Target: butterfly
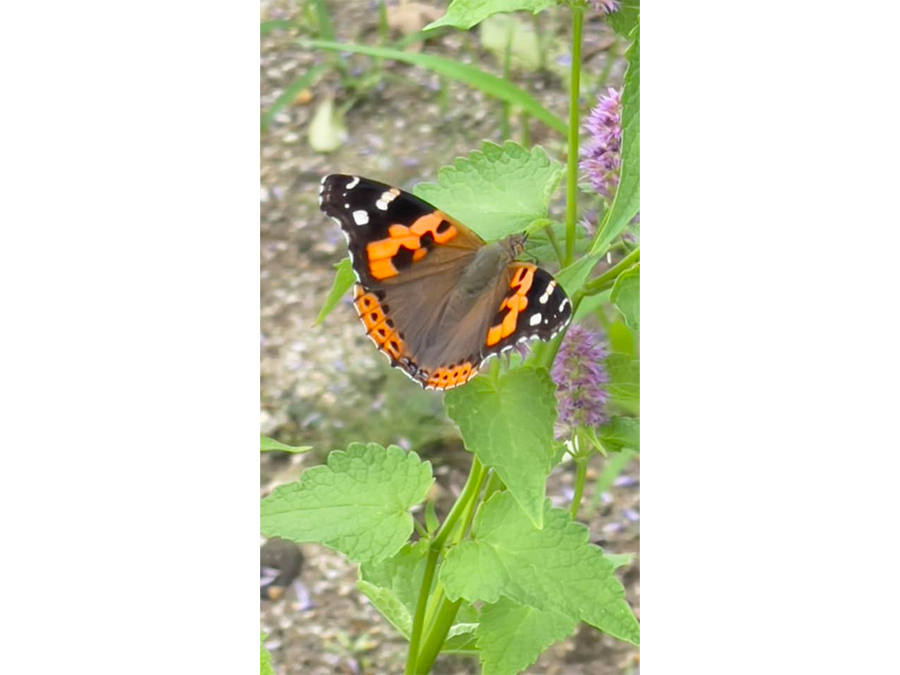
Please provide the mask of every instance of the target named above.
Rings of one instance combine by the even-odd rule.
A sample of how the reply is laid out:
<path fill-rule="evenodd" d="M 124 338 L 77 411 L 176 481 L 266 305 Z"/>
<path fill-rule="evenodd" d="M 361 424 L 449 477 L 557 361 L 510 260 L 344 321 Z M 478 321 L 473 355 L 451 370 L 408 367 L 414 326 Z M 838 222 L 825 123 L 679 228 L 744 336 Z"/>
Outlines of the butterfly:
<path fill-rule="evenodd" d="M 524 248 L 525 234 L 515 234 L 490 244 L 454 218 L 413 195 L 385 184 L 356 176 L 335 174 L 323 178 L 318 196 L 321 209 L 339 225 L 346 239 L 357 283 L 354 288 L 354 305 L 370 339 L 392 364 L 426 389 L 446 390 L 471 381 L 486 360 L 529 338 L 551 339 L 572 319 L 572 304 L 559 283 L 549 273 L 531 263 L 514 260 Z"/>

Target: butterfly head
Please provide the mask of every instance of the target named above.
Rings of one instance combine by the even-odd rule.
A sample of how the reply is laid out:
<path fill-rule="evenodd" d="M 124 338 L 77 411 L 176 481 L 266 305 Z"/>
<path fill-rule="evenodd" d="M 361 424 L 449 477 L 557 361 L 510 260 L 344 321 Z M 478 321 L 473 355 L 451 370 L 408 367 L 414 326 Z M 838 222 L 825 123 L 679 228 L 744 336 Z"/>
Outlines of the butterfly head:
<path fill-rule="evenodd" d="M 504 247 L 509 251 L 511 259 L 514 259 L 520 255 L 524 249 L 528 234 L 524 233 L 519 233 L 510 236 L 503 240 Z"/>

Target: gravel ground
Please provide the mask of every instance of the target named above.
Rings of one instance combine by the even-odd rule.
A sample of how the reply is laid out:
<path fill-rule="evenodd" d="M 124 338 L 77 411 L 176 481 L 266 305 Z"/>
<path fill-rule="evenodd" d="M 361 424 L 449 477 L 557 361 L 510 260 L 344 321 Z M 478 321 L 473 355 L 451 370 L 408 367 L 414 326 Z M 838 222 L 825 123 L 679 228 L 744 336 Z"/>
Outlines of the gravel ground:
<path fill-rule="evenodd" d="M 349 100 L 335 72 L 328 74 L 278 114 L 261 141 L 261 431 L 289 443 L 314 445 L 313 454 L 289 457 L 266 453 L 261 458 L 262 494 L 297 477 L 304 467 L 319 463 L 329 451 L 355 440 L 395 443 L 415 450 L 436 465 L 438 515 L 443 515 L 464 482 L 469 462 L 443 412 L 440 393 L 421 391 L 400 374 L 391 371 L 366 338 L 346 297 L 319 328 L 312 325 L 333 280 L 332 266 L 346 255 L 339 229 L 317 209 L 318 180 L 329 172 L 363 174 L 407 189 L 420 180 L 433 180 L 439 167 L 479 146 L 483 139 L 501 142 L 501 105 L 477 90 L 440 79 L 426 71 L 397 64 L 346 113 L 347 141 L 330 155 L 312 152 L 307 141 L 307 126 L 319 102 L 332 95 L 339 106 Z M 282 675 L 324 673 L 402 673 L 407 644 L 355 588 L 356 567 L 322 546 L 303 545 L 305 563 L 297 584 L 278 600 L 261 602 L 261 621 L 276 671 Z M 583 626 L 573 636 L 549 649 L 528 673 L 637 673 L 637 650 Z M 611 552 L 638 552 L 638 464 L 633 463 L 587 521 L 594 540 Z M 297 47 L 298 31 L 277 31 L 261 36 L 261 110 L 266 111 L 291 82 L 328 56 Z M 338 41 L 377 44 L 377 11 L 369 0 L 330 2 Z M 477 32 L 456 32 L 428 42 L 423 50 L 473 64 L 499 75 L 502 69 L 479 45 Z M 516 73 L 514 79 L 558 115 L 565 117 L 567 105 L 564 85 L 554 73 Z M 587 22 L 584 52 L 596 54 L 585 73 L 600 73 L 611 38 L 603 24 Z M 552 474 L 547 493 L 561 506 L 571 500 L 572 465 L 563 465 Z M 563 139 L 534 121 L 530 126 L 531 139 L 560 159 L 564 156 Z M 639 561 L 619 571 L 632 605 L 639 612 Z M 262 20 L 296 18 L 301 11 L 294 3 L 263 2 Z M 478 666 L 463 657 L 440 657 L 434 673 L 475 673 Z M 363 75 L 371 66 L 369 58 L 341 55 L 353 75 Z M 546 13 L 539 24 L 564 38 L 566 28 Z M 622 64 L 617 61 L 609 79 L 614 85 L 621 81 Z M 595 457 L 590 470 L 599 472 L 603 459 Z M 511 131 L 516 139 L 522 134 L 515 120 Z M 592 498 L 590 486 L 584 504 Z"/>

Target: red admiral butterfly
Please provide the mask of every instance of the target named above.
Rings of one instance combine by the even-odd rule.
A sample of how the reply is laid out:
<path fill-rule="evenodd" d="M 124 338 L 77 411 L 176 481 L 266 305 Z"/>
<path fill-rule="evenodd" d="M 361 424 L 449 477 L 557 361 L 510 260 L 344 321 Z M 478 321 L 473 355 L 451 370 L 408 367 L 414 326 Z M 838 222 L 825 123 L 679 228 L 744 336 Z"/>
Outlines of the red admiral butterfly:
<path fill-rule="evenodd" d="M 517 234 L 489 244 L 455 219 L 409 193 L 378 182 L 354 176 L 334 174 L 323 178 L 320 189 L 320 208 L 337 222 L 345 235 L 357 281 L 354 304 L 368 335 L 392 363 L 425 388 L 448 389 L 472 380 L 486 359 L 530 338 L 550 339 L 571 320 L 571 303 L 560 285 L 548 272 L 532 264 L 514 260 L 524 247 L 525 235 Z"/>

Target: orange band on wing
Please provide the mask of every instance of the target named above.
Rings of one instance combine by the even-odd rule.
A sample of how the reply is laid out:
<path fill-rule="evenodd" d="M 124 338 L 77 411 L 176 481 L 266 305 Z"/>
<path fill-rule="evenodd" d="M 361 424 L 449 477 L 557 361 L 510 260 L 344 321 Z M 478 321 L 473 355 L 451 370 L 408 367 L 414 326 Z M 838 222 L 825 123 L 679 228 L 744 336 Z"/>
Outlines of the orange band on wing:
<path fill-rule="evenodd" d="M 414 252 L 412 262 L 420 262 L 427 254 L 427 250 L 422 247 L 421 237 L 428 233 L 432 234 L 433 242 L 443 245 L 458 235 L 458 229 L 450 223 L 442 212 L 435 211 L 418 218 L 409 228 L 401 224 L 389 225 L 387 238 L 371 242 L 365 247 L 371 276 L 379 280 L 394 276 L 399 273 L 391 261 L 402 247 Z M 442 231 L 438 230 L 445 222 L 447 226 Z"/>
<path fill-rule="evenodd" d="M 429 232 L 431 233 L 435 242 L 439 244 L 445 244 L 457 236 L 458 232 L 457 228 L 451 224 L 447 216 L 440 211 L 434 211 L 417 219 L 410 228 L 410 232 L 420 237 Z M 441 224 L 446 221 L 449 226 L 440 232 L 438 231 Z"/>
<path fill-rule="evenodd" d="M 515 332 L 518 319 L 518 314 L 526 308 L 528 304 L 527 294 L 532 286 L 536 266 L 524 262 L 516 269 L 510 286 L 515 292 L 504 299 L 500 306 L 500 311 L 509 310 L 500 323 L 489 328 L 485 343 L 487 347 L 492 347 Z"/>
<path fill-rule="evenodd" d="M 365 292 L 359 284 L 355 288 L 355 295 L 354 304 L 362 322 L 366 327 L 368 336 L 373 340 L 378 348 L 392 357 L 395 361 L 399 361 L 405 350 L 404 342 L 400 337 L 392 322 L 383 309 L 376 295 L 371 292 Z"/>
<path fill-rule="evenodd" d="M 436 389 L 448 389 L 465 383 L 477 374 L 478 370 L 471 363 L 467 362 L 453 368 L 445 367 L 436 368 L 429 378 L 426 382 L 426 387 L 432 387 Z"/>

